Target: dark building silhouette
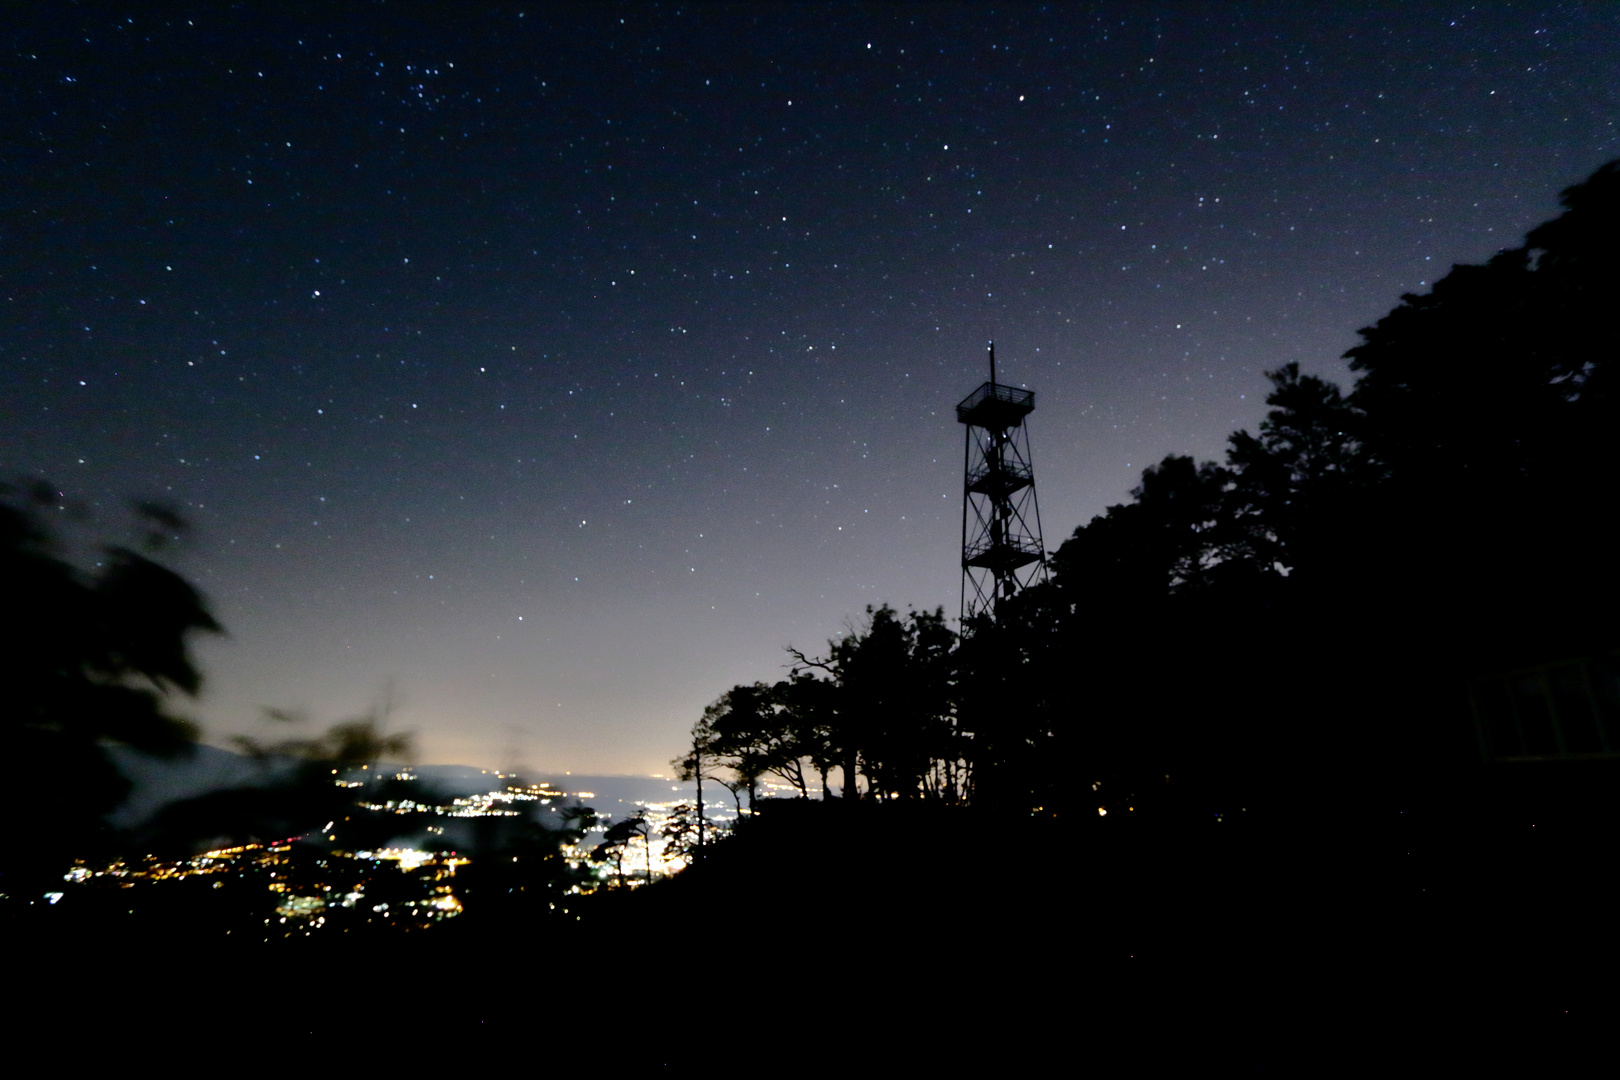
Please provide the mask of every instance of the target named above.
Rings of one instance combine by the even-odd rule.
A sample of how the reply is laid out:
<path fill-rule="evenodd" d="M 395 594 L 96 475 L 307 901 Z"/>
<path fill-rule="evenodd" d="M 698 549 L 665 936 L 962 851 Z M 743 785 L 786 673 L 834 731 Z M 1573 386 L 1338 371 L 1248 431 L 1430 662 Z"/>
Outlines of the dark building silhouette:
<path fill-rule="evenodd" d="M 1469 681 L 1468 699 L 1481 757 L 1486 762 L 1522 762 L 1620 757 L 1620 650 L 1610 650 L 1506 672 L 1495 672 Z"/>

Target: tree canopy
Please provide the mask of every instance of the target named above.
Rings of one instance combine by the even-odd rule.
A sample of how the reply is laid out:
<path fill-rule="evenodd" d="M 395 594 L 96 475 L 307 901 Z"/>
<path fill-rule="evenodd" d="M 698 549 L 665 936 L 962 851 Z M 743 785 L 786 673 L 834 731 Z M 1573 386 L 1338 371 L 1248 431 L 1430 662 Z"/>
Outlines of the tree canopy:
<path fill-rule="evenodd" d="M 7 689 L 0 712 L 12 775 L 4 788 L 6 816 L 13 829 L 0 864 L 0 892 L 21 895 L 60 875 L 64 859 L 94 847 L 105 837 L 104 816 L 123 800 L 129 787 L 104 749 L 107 742 L 120 743 L 147 754 L 170 757 L 188 751 L 197 735 L 194 725 L 174 712 L 175 700 L 196 694 L 202 682 L 189 649 L 195 634 L 221 632 L 203 599 L 190 584 L 152 558 L 184 525 L 176 514 L 152 503 L 135 506 L 143 551 L 121 544 L 106 545 L 90 570 L 73 565 L 52 521 L 78 517 L 52 488 L 42 484 L 28 490 L 0 487 L 0 571 L 13 628 L 0 655 L 0 675 Z"/>

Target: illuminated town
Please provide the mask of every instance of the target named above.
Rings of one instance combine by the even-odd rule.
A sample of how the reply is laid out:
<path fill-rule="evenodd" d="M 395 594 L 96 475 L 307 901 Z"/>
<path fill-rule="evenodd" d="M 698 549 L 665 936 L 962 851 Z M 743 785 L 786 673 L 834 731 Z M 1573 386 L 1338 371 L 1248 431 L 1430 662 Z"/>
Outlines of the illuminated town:
<path fill-rule="evenodd" d="M 353 805 L 374 837 L 378 820 L 402 818 L 388 843 L 346 846 L 344 833 L 360 831 L 348 818 L 298 836 L 220 846 L 186 857 L 123 858 L 98 867 L 79 860 L 64 876 L 63 888 L 44 897 L 52 905 L 77 897 L 133 889 L 147 905 L 163 908 L 185 897 L 184 907 L 210 909 L 214 918 L 231 924 L 226 933 L 245 932 L 255 922 L 264 939 L 321 936 L 358 930 L 423 931 L 463 914 L 467 871 L 477 860 L 469 852 L 491 846 L 471 831 L 478 827 L 539 829 L 538 835 L 555 837 L 563 884 L 549 908 L 566 912 L 567 899 L 610 887 L 635 888 L 676 873 L 687 865 L 688 855 L 668 838 L 678 817 L 692 812 L 692 806 L 675 801 L 638 803 L 631 814 L 602 814 L 586 806 L 596 791 L 562 791 L 548 782 L 532 783 L 502 772 L 489 773 L 503 787 L 447 798 L 421 787 L 417 773 L 402 769 L 381 779 L 412 786 L 415 797 L 369 798 L 365 791 L 379 782 L 339 776 L 333 786 L 356 790 Z M 633 817 L 641 826 L 616 847 L 602 843 L 614 821 Z M 736 811 L 710 808 L 705 825 L 716 837 L 735 824 Z M 546 855 L 510 854 L 502 847 L 499 860 L 514 863 Z"/>

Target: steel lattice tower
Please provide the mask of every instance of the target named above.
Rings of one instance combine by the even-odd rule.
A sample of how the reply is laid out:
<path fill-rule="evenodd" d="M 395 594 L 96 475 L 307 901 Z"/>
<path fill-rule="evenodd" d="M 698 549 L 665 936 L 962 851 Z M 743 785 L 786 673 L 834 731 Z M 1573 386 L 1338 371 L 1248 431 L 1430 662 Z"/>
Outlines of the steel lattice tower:
<path fill-rule="evenodd" d="M 963 517 L 961 623 L 965 633 L 976 616 L 995 617 L 997 602 L 1012 597 L 1027 586 L 1046 579 L 1045 552 L 1041 534 L 1028 433 L 1024 420 L 1034 409 L 1034 392 L 997 383 L 993 341 L 989 346 L 990 379 L 956 406 L 957 418 L 966 428 Z"/>

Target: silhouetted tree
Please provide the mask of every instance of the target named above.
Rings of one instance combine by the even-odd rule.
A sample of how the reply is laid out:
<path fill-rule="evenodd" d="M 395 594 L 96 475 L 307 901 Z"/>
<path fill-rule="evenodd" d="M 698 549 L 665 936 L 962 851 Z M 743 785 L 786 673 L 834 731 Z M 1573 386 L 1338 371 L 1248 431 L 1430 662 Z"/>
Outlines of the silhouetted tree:
<path fill-rule="evenodd" d="M 817 775 L 823 800 L 830 795 L 829 774 L 839 763 L 840 752 L 834 736 L 836 721 L 836 686 L 801 670 L 773 686 L 773 695 L 781 710 L 780 715 L 791 735 L 791 741 L 786 751 L 796 755 L 786 769 L 778 768 L 774 770 L 797 786 L 802 796 L 809 796 L 803 764 L 807 762 Z"/>
<path fill-rule="evenodd" d="M 683 802 L 672 810 L 660 834 L 666 842 L 665 852 L 667 859 L 693 858 L 698 852 L 698 821 L 696 804 Z"/>
<path fill-rule="evenodd" d="M 779 711 L 770 687 L 763 683 L 735 686 L 707 709 L 701 723 L 709 733 L 708 749 L 718 763 L 727 769 L 743 783 L 749 795 L 749 810 L 753 809 L 758 797 L 758 781 L 764 774 L 784 769 L 787 761 L 799 758 L 792 745 L 792 734 Z"/>
<path fill-rule="evenodd" d="M 635 839 L 639 837 L 644 848 L 646 881 L 650 883 L 652 878 L 650 845 L 652 830 L 645 808 L 638 808 L 633 814 L 612 824 L 605 832 L 603 841 L 591 852 L 590 859 L 595 862 L 604 862 L 610 859 L 614 862 L 615 882 L 620 884 L 624 882 L 623 862 Z"/>
<path fill-rule="evenodd" d="M 997 605 L 996 619 L 981 618 L 967 628 L 955 653 L 957 713 L 965 752 L 972 764 L 961 795 L 973 805 L 998 815 L 1053 814 L 1068 801 L 1065 794 L 1076 767 L 1073 732 L 1082 724 L 1095 724 L 1094 711 L 1081 716 L 1075 712 L 1076 689 L 1087 664 L 1069 652 L 1063 635 L 1074 628 L 1068 612 L 1057 607 L 1069 599 L 1048 584 L 1031 588 Z M 1087 697 L 1091 699 L 1096 687 L 1088 687 Z"/>
<path fill-rule="evenodd" d="M 1245 563 L 1250 574 L 1289 573 L 1304 566 L 1307 573 L 1332 560 L 1335 531 L 1360 488 L 1373 481 L 1375 474 L 1363 453 L 1359 435 L 1365 417 L 1349 404 L 1335 384 L 1314 375 L 1301 375 L 1297 362 L 1266 374 L 1273 387 L 1266 404 L 1272 406 L 1256 437 L 1243 429 L 1229 438 L 1226 475 L 1230 478 L 1230 490 L 1223 492 L 1220 537 L 1222 561 Z"/>
<path fill-rule="evenodd" d="M 686 754 L 670 761 L 678 780 L 695 784 L 696 803 L 697 845 L 700 850 L 707 841 L 708 826 L 705 812 L 704 787 L 706 782 L 719 785 L 733 797 L 738 814 L 742 814 L 741 793 L 749 787 L 746 782 L 730 773 L 729 764 L 714 726 L 715 716 L 725 707 L 723 698 L 709 706 L 691 730 L 691 748 Z"/>
<path fill-rule="evenodd" d="M 11 629 L 0 657 L 0 677 L 7 689 L 0 715 L 10 775 L 0 797 L 12 832 L 0 850 L 0 893 L 29 898 L 47 882 L 58 880 L 67 861 L 107 839 L 103 817 L 124 799 L 129 786 L 103 749 L 111 741 L 151 755 L 171 756 L 189 751 L 197 734 L 192 724 L 170 711 L 175 697 L 195 695 L 202 680 L 189 651 L 194 633 L 221 631 L 198 592 L 175 573 L 130 547 L 110 545 L 88 572 L 69 563 L 45 516 L 68 517 L 57 493 L 41 484 L 27 492 L 0 486 L 0 573 Z M 136 506 L 146 551 L 154 553 L 184 525 L 179 516 L 153 503 Z"/>
<path fill-rule="evenodd" d="M 796 677 L 819 671 L 832 689 L 819 694 L 801 682 L 799 699 L 822 710 L 818 721 L 827 731 L 826 758 L 840 762 L 844 777 L 844 798 L 856 797 L 858 774 L 867 777 L 869 794 L 876 798 L 933 798 L 959 802 L 965 791 L 964 748 L 959 742 L 954 719 L 953 632 L 946 626 L 942 609 L 900 615 L 887 605 L 868 609 L 865 626 L 829 643 L 828 655 L 817 659 L 791 648 Z"/>
<path fill-rule="evenodd" d="M 1141 484 L 1131 492 L 1132 502 L 1113 506 L 1076 532 L 1053 557 L 1053 569 L 1060 575 L 1082 565 L 1096 588 L 1142 603 L 1209 585 L 1211 571 L 1223 561 L 1220 526 L 1224 495 L 1231 480 L 1230 473 L 1211 462 L 1197 464 L 1191 457 L 1172 455 L 1143 471 Z"/>

